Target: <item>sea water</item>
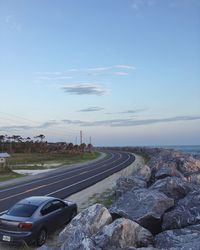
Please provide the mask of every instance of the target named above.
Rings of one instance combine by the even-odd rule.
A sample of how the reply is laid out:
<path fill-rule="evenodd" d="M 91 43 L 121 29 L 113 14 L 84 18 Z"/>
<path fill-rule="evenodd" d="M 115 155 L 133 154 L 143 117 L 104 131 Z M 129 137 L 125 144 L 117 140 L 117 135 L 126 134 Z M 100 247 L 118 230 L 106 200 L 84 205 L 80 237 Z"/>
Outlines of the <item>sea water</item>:
<path fill-rule="evenodd" d="M 175 146 L 171 145 L 173 146 L 161 146 L 164 148 L 174 149 L 178 151 L 182 151 L 182 152 L 191 154 L 196 155 L 200 155 L 200 145 L 183 145 Z"/>

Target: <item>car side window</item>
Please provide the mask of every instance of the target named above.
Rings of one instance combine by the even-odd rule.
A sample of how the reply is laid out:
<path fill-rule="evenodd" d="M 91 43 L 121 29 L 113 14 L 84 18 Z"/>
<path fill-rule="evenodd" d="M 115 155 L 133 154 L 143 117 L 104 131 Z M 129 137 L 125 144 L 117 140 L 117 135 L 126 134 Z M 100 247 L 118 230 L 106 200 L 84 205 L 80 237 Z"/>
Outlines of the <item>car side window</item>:
<path fill-rule="evenodd" d="M 52 208 L 53 208 L 51 203 L 52 202 L 48 203 L 41 209 L 41 214 L 43 215 L 50 214 L 48 213 L 52 212 Z"/>
<path fill-rule="evenodd" d="M 46 215 L 65 206 L 65 205 L 62 201 L 56 200 L 51 202 L 50 202 L 45 205 L 41 210 L 41 213 L 42 215 Z"/>
<path fill-rule="evenodd" d="M 65 205 L 62 201 L 56 200 L 52 202 L 54 209 L 55 210 L 65 207 Z"/>

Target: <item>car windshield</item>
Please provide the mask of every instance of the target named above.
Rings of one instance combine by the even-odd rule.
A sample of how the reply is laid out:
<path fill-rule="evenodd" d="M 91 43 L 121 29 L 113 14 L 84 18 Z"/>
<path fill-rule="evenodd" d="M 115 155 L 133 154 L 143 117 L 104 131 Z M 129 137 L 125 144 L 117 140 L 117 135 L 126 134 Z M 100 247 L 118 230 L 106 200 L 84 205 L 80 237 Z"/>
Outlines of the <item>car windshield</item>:
<path fill-rule="evenodd" d="M 20 217 L 31 217 L 32 215 L 38 207 L 34 205 L 28 204 L 18 204 L 14 205 L 9 211 L 8 209 L 7 215 L 10 215 Z"/>

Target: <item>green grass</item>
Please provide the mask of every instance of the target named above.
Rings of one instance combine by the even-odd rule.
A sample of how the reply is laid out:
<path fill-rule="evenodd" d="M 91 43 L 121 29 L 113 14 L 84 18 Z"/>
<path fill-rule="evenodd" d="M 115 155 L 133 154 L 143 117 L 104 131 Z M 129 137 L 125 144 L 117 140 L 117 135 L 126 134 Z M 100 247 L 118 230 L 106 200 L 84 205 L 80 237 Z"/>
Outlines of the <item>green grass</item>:
<path fill-rule="evenodd" d="M 142 158 L 143 156 L 144 162 L 146 165 L 148 162 L 151 158 L 148 153 L 138 153 L 138 152 L 136 154 L 140 155 Z"/>
<path fill-rule="evenodd" d="M 107 189 L 105 192 L 101 193 L 96 193 L 92 196 L 89 199 L 90 203 L 93 204 L 98 203 L 102 204 L 106 207 L 108 208 L 112 205 L 115 200 L 115 190 L 113 189 Z"/>
<path fill-rule="evenodd" d="M 6 170 L 2 171 L 0 171 L 0 182 L 21 177 L 25 175 L 16 173 L 11 170 L 12 169 L 27 169 L 31 170 L 42 169 L 47 169 L 47 167 L 42 165 L 47 164 L 52 164 L 51 168 L 56 167 L 52 165 L 55 164 L 55 165 L 59 163 L 59 166 L 55 166 L 57 167 L 72 164 L 84 162 L 90 160 L 96 159 L 100 154 L 99 152 L 85 152 L 82 154 L 74 154 L 72 155 L 64 153 L 55 153 L 51 154 L 47 153 L 34 153 L 30 154 L 20 153 L 12 154 L 9 160 L 9 165 L 11 169 Z M 31 164 L 33 165 L 28 165 Z"/>
<path fill-rule="evenodd" d="M 13 171 L 7 170 L 9 171 L 4 171 L 2 172 L 1 170 L 0 175 L 0 182 L 6 181 L 12 179 L 18 178 L 24 176 L 24 175 L 12 172 Z"/>
<path fill-rule="evenodd" d="M 38 169 L 44 169 L 48 168 L 44 165 L 49 164 L 53 165 L 49 167 L 49 168 L 54 167 L 52 168 L 58 167 L 62 165 L 66 165 L 84 162 L 86 161 L 95 159 L 100 155 L 99 152 L 94 152 L 88 153 L 90 152 L 85 152 L 81 154 L 77 154 L 57 153 L 30 153 L 32 154 L 18 153 L 12 154 L 10 159 L 9 160 L 9 165 L 10 165 L 12 169 L 31 169 L 29 170 Z"/>

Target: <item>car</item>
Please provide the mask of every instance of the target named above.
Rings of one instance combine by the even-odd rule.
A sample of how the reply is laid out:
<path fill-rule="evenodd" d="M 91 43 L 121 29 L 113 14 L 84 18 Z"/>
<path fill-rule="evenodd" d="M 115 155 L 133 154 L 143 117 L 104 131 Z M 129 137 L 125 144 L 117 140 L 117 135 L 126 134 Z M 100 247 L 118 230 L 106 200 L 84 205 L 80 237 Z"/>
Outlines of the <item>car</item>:
<path fill-rule="evenodd" d="M 4 242 L 13 243 L 22 243 L 24 242 L 29 245 L 34 243 L 37 246 L 42 246 L 45 242 L 49 233 L 67 223 L 74 217 L 77 215 L 77 204 L 70 201 L 62 200 L 58 198 L 46 196 L 33 196 L 24 199 L 18 202 L 12 207 L 8 210 L 0 214 L 0 241 Z"/>

